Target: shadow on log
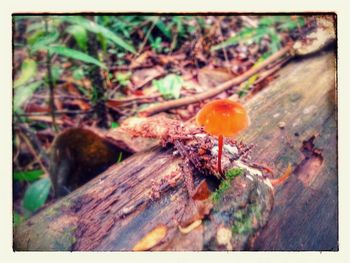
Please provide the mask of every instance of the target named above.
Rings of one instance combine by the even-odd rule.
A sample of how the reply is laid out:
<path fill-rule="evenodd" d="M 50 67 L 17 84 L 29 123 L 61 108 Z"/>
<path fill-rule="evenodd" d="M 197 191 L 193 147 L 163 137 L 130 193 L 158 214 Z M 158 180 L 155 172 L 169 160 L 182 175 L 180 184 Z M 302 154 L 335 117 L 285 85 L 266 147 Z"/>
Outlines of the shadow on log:
<path fill-rule="evenodd" d="M 158 250 L 338 250 L 337 165 L 337 140 L 335 98 L 335 57 L 332 51 L 298 61 L 294 61 L 280 71 L 278 79 L 246 104 L 253 125 L 240 137 L 244 142 L 255 145 L 250 155 L 252 161 L 270 166 L 276 175 L 281 175 L 290 163 L 293 168 L 293 173 L 285 184 L 273 190 L 262 176 L 263 172 L 249 168 L 243 169 L 243 173 L 232 180 L 229 188 L 218 201 L 213 203 L 213 209 L 204 206 L 198 226 L 188 233 L 181 232 L 181 222 L 195 210 L 199 211 L 204 203 L 192 202 L 188 195 L 183 178 L 178 172 L 184 160 L 173 153 L 175 149 L 155 147 L 145 152 L 136 154 L 119 164 L 115 165 L 88 183 L 31 218 L 17 228 L 14 234 L 14 250 L 132 250 L 139 241 L 159 225 L 165 225 L 167 230 L 165 237 L 150 249 Z M 160 188 L 162 182 L 172 180 L 175 174 L 175 184 L 165 189 Z M 232 167 L 237 167 L 240 162 L 232 161 Z M 274 197 L 275 192 L 275 205 L 271 213 Z M 195 179 L 197 184 L 200 177 L 196 174 Z M 156 192 L 155 185 L 159 188 Z"/>

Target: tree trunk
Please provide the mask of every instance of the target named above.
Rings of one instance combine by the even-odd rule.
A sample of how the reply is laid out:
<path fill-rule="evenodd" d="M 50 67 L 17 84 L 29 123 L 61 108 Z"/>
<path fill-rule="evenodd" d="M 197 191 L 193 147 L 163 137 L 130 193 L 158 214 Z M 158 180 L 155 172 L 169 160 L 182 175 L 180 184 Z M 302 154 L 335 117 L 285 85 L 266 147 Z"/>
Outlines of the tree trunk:
<path fill-rule="evenodd" d="M 166 226 L 166 236 L 150 249 L 155 250 L 241 250 L 245 249 L 268 250 L 338 250 L 337 161 L 337 135 L 335 91 L 335 57 L 333 51 L 316 56 L 294 61 L 280 71 L 279 78 L 266 89 L 246 103 L 252 124 L 240 137 L 243 141 L 254 145 L 251 155 L 251 161 L 270 166 L 279 177 L 290 163 L 293 168 L 293 172 L 284 184 L 273 190 L 264 179 L 255 175 L 261 171 L 248 168 L 244 170 L 244 174 L 236 177 L 230 183 L 230 187 L 211 208 L 203 201 L 193 201 L 188 195 L 184 180 L 179 175 L 179 167 L 184 167 L 182 158 L 173 154 L 174 149 L 156 147 L 144 152 L 138 153 L 122 162 L 111 167 L 99 176 L 69 195 L 43 210 L 15 229 L 14 240 L 14 250 L 132 250 L 140 240 L 158 226 Z M 182 230 L 187 225 L 202 219 L 197 227 L 190 231 Z M 208 180 L 210 188 L 218 182 Z M 163 184 L 163 182 L 174 180 L 175 184 Z M 271 213 L 274 191 L 275 205 Z M 195 184 L 202 177 L 195 175 Z M 233 167 L 239 166 L 239 162 L 233 161 Z M 181 228 L 179 224 L 186 222 Z"/>

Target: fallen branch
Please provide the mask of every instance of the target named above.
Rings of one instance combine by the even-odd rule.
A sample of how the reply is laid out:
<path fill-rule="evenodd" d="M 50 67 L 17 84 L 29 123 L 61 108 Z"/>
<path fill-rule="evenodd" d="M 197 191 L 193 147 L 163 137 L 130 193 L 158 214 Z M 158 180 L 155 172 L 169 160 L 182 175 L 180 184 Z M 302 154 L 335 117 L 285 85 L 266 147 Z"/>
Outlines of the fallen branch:
<path fill-rule="evenodd" d="M 189 97 L 181 98 L 176 100 L 168 101 L 152 106 L 139 113 L 142 116 L 148 116 L 167 110 L 187 105 L 210 98 L 215 96 L 232 87 L 241 83 L 261 70 L 267 66 L 271 63 L 282 57 L 286 54 L 292 49 L 291 45 L 287 45 L 287 46 L 277 52 L 264 61 L 260 64 L 255 67 L 253 67 L 241 75 L 235 78 L 223 83 L 212 89 L 202 93 L 193 95 Z"/>
<path fill-rule="evenodd" d="M 145 237 L 160 226 L 166 226 L 167 236 L 150 250 L 241 250 L 245 249 L 266 250 L 338 250 L 337 198 L 338 188 L 336 150 L 336 119 L 333 94 L 335 87 L 334 54 L 328 53 L 291 63 L 281 70 L 280 77 L 269 84 L 269 88 L 264 90 L 246 103 L 252 125 L 236 139 L 255 146 L 246 159 L 271 167 L 276 176 L 284 173 L 288 164 L 292 164 L 293 172 L 285 183 L 271 196 L 271 188 L 254 175 L 258 172 L 272 174 L 268 167 L 257 169 L 237 160 L 227 162 L 234 166 L 238 165 L 247 172 L 238 176 L 220 188 L 218 201 L 209 212 L 206 206 L 199 218 L 192 216 L 198 209 L 194 205 L 188 195 L 180 167 L 184 161 L 172 147 L 162 148 L 148 148 L 111 167 L 99 176 L 69 195 L 43 210 L 15 228 L 14 233 L 14 250 L 109 250 L 132 250 Z M 201 172 L 216 169 L 216 138 L 202 144 L 206 136 L 197 134 L 192 141 L 183 139 L 186 153 L 199 155 L 204 167 L 195 170 Z M 165 121 L 138 118 L 117 128 L 130 129 L 138 136 L 145 135 L 160 138 L 177 129 L 170 129 L 174 120 Z M 307 152 L 299 150 L 313 134 L 317 134 Z M 224 152 L 229 158 L 235 151 L 229 141 Z M 287 125 L 282 129 L 277 126 L 282 120 Z M 262 228 L 269 215 L 269 224 Z M 194 175 L 195 182 L 201 179 L 198 175 Z M 273 199 L 275 208 L 270 211 Z M 119 135 L 130 134 L 124 130 Z M 208 183 L 214 178 L 207 176 Z M 183 129 L 191 128 L 186 124 Z"/>

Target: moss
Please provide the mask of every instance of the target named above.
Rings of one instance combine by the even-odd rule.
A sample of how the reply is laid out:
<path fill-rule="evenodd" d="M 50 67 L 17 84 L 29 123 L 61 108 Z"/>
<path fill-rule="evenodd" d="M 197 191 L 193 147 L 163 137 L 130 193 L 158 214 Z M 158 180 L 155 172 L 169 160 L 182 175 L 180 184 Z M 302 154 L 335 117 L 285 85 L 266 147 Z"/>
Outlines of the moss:
<path fill-rule="evenodd" d="M 243 169 L 239 168 L 234 168 L 229 170 L 228 170 L 225 175 L 226 177 L 227 178 L 231 180 L 235 177 L 240 176 L 243 171 Z"/>
<path fill-rule="evenodd" d="M 62 250 L 67 251 L 72 250 L 73 246 L 76 242 L 77 240 L 75 236 L 75 232 L 77 228 L 76 226 L 69 226 L 65 228 L 62 234 L 58 236 L 56 236 L 54 241 L 53 246 L 54 250 Z"/>
<path fill-rule="evenodd" d="M 253 225 L 254 219 L 254 218 L 258 220 L 261 218 L 261 211 L 257 204 L 252 204 L 248 209 L 244 209 L 236 211 L 234 215 L 234 222 L 231 229 L 234 234 L 245 234 L 250 233 L 255 226 Z"/>
<path fill-rule="evenodd" d="M 225 178 L 220 184 L 217 190 L 212 194 L 211 198 L 214 203 L 218 202 L 222 197 L 223 193 L 229 189 L 231 185 L 232 180 L 236 177 L 242 174 L 243 170 L 240 168 L 235 168 L 228 170 L 225 174 Z"/>
<path fill-rule="evenodd" d="M 235 234 L 245 234 L 251 232 L 252 226 L 252 217 L 248 214 L 245 213 L 241 210 L 240 210 L 235 213 L 235 218 L 234 223 L 232 226 L 232 232 Z"/>

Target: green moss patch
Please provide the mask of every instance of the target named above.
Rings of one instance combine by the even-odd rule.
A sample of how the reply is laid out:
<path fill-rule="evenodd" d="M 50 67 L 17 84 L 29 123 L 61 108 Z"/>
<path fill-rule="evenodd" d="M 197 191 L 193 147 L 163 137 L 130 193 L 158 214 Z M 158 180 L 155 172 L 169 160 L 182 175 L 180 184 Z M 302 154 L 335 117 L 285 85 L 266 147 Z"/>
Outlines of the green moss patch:
<path fill-rule="evenodd" d="M 257 227 L 256 226 L 255 222 L 260 219 L 261 215 L 261 212 L 257 204 L 253 204 L 255 205 L 251 205 L 248 209 L 244 209 L 236 211 L 234 215 L 234 222 L 232 226 L 232 232 L 235 234 L 246 234 L 252 232 L 253 228 Z"/>
<path fill-rule="evenodd" d="M 244 169 L 238 168 L 234 168 L 229 170 L 225 173 L 225 178 L 220 184 L 217 190 L 212 194 L 211 198 L 214 203 L 218 202 L 222 197 L 223 193 L 229 189 L 231 185 L 232 180 L 236 177 L 242 174 L 243 170 Z"/>

